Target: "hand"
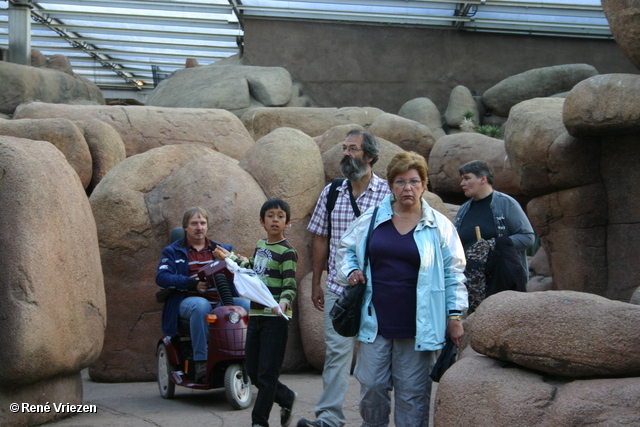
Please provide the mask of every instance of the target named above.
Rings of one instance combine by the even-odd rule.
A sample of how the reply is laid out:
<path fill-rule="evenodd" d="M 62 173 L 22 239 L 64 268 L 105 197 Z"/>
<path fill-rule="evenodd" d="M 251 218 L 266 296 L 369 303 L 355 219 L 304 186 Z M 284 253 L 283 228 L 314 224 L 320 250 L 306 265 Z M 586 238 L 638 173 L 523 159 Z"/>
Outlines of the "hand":
<path fill-rule="evenodd" d="M 312 292 L 311 299 L 316 309 L 322 312 L 324 311 L 324 291 L 320 285 L 312 285 Z"/>
<path fill-rule="evenodd" d="M 231 255 L 229 251 L 222 247 L 218 245 L 217 245 L 215 251 L 214 249 L 213 255 L 217 258 L 223 260 Z"/>
<path fill-rule="evenodd" d="M 447 330 L 450 337 L 456 346 L 456 347 L 460 348 L 460 341 L 464 334 L 464 330 L 461 321 L 457 320 L 449 319 L 448 321 Z"/>
<path fill-rule="evenodd" d="M 209 286 L 207 282 L 199 281 L 196 288 L 197 292 L 202 294 L 206 293 L 207 290 Z"/>
<path fill-rule="evenodd" d="M 277 314 L 281 317 L 284 317 L 287 307 L 287 303 L 285 302 L 280 302 L 279 305 L 272 308 L 272 311 Z"/>
<path fill-rule="evenodd" d="M 349 275 L 348 280 L 350 285 L 354 286 L 359 283 L 366 283 L 366 279 L 362 270 L 355 270 Z"/>

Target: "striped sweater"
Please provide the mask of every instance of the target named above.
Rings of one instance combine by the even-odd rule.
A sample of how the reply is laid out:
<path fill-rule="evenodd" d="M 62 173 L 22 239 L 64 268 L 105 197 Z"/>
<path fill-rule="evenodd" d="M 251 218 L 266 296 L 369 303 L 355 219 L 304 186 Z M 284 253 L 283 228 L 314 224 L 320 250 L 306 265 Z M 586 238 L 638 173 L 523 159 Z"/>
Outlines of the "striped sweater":
<path fill-rule="evenodd" d="M 265 284 L 278 303 L 287 302 L 286 316 L 292 317 L 291 307 L 297 293 L 297 286 L 295 278 L 298 256 L 297 252 L 286 239 L 273 243 L 268 243 L 266 238 L 257 242 L 254 254 L 247 262 L 241 262 L 239 267 L 253 269 Z M 250 316 L 275 316 L 270 307 L 251 301 Z M 237 261 L 235 254 L 231 259 Z"/>

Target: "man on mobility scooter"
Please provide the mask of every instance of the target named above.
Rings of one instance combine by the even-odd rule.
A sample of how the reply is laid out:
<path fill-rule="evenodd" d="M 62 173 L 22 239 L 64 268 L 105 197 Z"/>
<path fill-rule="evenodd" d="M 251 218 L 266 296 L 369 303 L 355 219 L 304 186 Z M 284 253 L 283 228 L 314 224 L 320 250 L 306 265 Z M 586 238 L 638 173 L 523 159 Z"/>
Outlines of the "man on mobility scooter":
<path fill-rule="evenodd" d="M 212 373 L 214 359 L 220 359 L 218 354 L 211 356 L 216 349 L 208 348 L 212 344 L 223 342 L 223 346 L 236 344 L 224 343 L 225 339 L 216 341 L 210 335 L 210 324 L 215 325 L 217 311 L 233 312 L 238 314 L 221 317 L 219 325 L 230 318 L 233 329 L 243 325 L 241 355 L 235 345 L 235 351 L 224 351 L 227 355 L 231 354 L 242 363 L 244 358 L 244 342 L 249 301 L 243 298 L 233 297 L 227 279 L 232 277 L 224 262 L 214 268 L 215 259 L 213 254 L 218 244 L 231 252 L 232 247 L 209 240 L 206 236 L 208 229 L 208 214 L 203 208 L 195 207 L 186 211 L 183 217 L 182 226 L 185 236 L 174 241 L 163 250 L 156 276 L 156 283 L 163 288 L 157 295 L 159 302 L 164 302 L 162 313 L 162 329 L 165 336 L 158 345 L 158 379 L 162 397 L 168 398 L 172 397 L 175 383 L 194 388 L 208 389 L 216 386 Z M 170 368 L 183 368 L 182 375 L 171 375 Z M 188 372 L 191 382 L 185 384 L 182 379 Z M 189 327 L 184 332 L 179 325 L 187 322 Z M 176 356 L 184 366 L 177 366 Z M 184 341 L 190 341 L 190 345 L 184 345 Z M 210 286 L 215 286 L 216 290 L 211 290 Z M 215 309 L 212 316 L 212 304 Z M 161 362 L 167 366 L 161 367 Z"/>

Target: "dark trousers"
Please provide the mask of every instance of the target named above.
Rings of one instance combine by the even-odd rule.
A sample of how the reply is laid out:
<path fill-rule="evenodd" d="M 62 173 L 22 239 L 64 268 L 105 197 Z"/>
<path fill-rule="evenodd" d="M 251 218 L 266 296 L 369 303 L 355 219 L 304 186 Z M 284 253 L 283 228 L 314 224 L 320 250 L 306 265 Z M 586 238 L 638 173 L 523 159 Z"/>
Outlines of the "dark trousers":
<path fill-rule="evenodd" d="M 288 321 L 280 317 L 264 316 L 251 316 L 248 325 L 245 351 L 247 371 L 253 384 L 258 388 L 258 393 L 252 413 L 252 424 L 258 424 L 262 426 L 269 426 L 268 420 L 274 402 L 283 407 L 291 407 L 294 399 L 294 392 L 278 380 L 285 353 L 289 326 Z"/>

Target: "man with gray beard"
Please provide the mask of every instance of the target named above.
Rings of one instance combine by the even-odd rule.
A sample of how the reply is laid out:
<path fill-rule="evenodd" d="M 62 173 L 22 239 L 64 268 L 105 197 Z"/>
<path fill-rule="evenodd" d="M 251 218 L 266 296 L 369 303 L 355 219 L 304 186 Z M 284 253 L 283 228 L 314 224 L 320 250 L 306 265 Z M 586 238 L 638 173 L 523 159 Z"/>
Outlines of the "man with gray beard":
<path fill-rule="evenodd" d="M 299 419 L 297 427 L 342 427 L 346 422 L 342 407 L 347 391 L 355 341 L 354 337 L 343 337 L 334 330 L 328 314 L 344 288 L 336 282 L 336 249 L 343 234 L 351 223 L 362 213 L 373 206 L 377 206 L 390 191 L 387 182 L 373 173 L 372 167 L 378 159 L 380 149 L 376 138 L 369 133 L 355 129 L 347 134 L 342 147 L 344 156 L 340 163 L 341 170 L 346 179 L 336 188 L 337 194 L 334 208 L 328 213 L 327 200 L 331 185 L 327 185 L 321 194 L 308 227 L 309 231 L 315 234 L 313 249 L 312 300 L 315 307 L 324 313 L 324 328 L 326 351 L 323 375 L 323 392 L 315 407 L 316 420 Z M 322 272 L 328 265 L 328 273 L 325 292 L 321 285 Z M 329 222 L 331 232 L 329 237 Z"/>

